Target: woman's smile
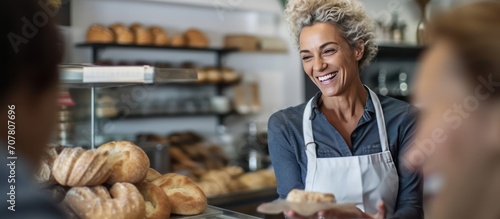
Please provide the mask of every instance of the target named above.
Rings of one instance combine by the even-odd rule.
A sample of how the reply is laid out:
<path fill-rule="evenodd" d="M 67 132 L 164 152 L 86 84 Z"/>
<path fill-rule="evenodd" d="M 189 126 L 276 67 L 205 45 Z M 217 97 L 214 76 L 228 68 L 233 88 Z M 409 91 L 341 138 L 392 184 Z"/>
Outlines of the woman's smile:
<path fill-rule="evenodd" d="M 337 71 L 330 73 L 319 76 L 316 77 L 316 78 L 321 85 L 327 85 L 333 83 L 338 73 L 338 71 Z"/>

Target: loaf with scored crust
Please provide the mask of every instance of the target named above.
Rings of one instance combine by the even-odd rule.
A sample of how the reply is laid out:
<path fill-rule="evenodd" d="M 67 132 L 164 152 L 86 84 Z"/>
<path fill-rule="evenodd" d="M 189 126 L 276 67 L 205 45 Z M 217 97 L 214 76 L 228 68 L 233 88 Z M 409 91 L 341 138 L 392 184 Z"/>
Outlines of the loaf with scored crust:
<path fill-rule="evenodd" d="M 137 187 L 142 195 L 145 201 L 146 219 L 164 219 L 168 218 L 171 212 L 171 206 L 168 198 L 165 192 L 159 187 L 151 183 L 147 182 L 142 182 L 137 184 Z"/>
<path fill-rule="evenodd" d="M 101 154 L 94 150 L 86 150 L 80 147 L 74 148 L 65 148 L 55 160 L 52 168 L 53 176 L 58 183 L 65 186 L 95 186 L 103 183 L 110 177 L 110 170 L 107 162 L 108 156 L 105 154 Z"/>
<path fill-rule="evenodd" d="M 102 145 L 97 148 L 97 152 L 103 155 L 108 157 L 108 165 L 111 170 L 111 174 L 106 182 L 111 185 L 118 182 L 123 182 L 136 183 L 144 180 L 148 172 L 150 163 L 149 159 L 144 151 L 140 148 L 131 142 L 127 141 L 112 141 Z"/>
<path fill-rule="evenodd" d="M 141 194 L 135 186 L 129 183 L 115 183 L 109 191 L 103 186 L 87 187 L 74 187 L 69 190 L 63 202 L 67 206 L 78 215 L 81 219 L 93 219 L 97 218 L 102 219 L 143 219 L 145 215 L 145 204 L 144 199 Z"/>
<path fill-rule="evenodd" d="M 189 177 L 173 173 L 169 173 L 162 176 L 153 181 L 152 183 L 160 187 L 167 195 L 171 204 L 171 212 L 175 214 L 184 215 L 193 215 L 202 213 L 207 207 L 207 198 L 203 192 Z"/>

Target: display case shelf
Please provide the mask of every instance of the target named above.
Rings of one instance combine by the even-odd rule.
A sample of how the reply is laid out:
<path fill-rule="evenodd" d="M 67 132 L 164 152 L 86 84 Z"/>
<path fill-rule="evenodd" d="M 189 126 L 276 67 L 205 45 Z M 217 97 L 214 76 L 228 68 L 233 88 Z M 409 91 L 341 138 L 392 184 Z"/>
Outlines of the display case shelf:
<path fill-rule="evenodd" d="M 153 113 L 135 114 L 137 113 L 131 114 L 122 114 L 115 117 L 111 117 L 109 118 L 103 117 L 103 119 L 115 120 L 132 119 L 156 118 L 157 118 L 161 117 L 166 118 L 189 117 L 210 117 L 215 116 L 223 118 L 233 115 L 243 115 L 233 111 L 227 113 L 207 112 L 189 112 L 167 113 Z"/>

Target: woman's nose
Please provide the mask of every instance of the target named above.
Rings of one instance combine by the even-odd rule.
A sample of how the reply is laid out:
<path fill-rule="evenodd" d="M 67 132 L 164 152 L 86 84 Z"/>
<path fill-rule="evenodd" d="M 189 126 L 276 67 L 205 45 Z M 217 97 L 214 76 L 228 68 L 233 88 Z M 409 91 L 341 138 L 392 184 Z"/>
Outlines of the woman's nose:
<path fill-rule="evenodd" d="M 323 71 L 326 67 L 327 66 L 325 62 L 324 62 L 322 58 L 317 58 L 316 60 L 315 58 L 313 69 L 315 72 L 319 72 Z"/>

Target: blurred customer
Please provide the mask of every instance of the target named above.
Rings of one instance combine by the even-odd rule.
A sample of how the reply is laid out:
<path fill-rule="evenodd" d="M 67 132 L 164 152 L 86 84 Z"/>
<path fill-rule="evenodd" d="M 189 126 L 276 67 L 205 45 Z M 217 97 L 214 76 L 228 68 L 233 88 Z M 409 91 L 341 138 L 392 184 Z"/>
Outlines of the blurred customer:
<path fill-rule="evenodd" d="M 0 154 L 2 162 L 0 169 L 0 179 L 2 183 L 2 197 L 0 213 L 0 218 L 38 218 L 64 218 L 59 209 L 40 193 L 32 182 L 33 173 L 48 142 L 56 119 L 56 98 L 58 90 L 58 64 L 62 59 L 60 38 L 56 26 L 51 20 L 52 14 L 50 10 L 55 10 L 43 0 L 4 0 L 0 9 L 0 34 L 1 38 L 0 51 L 1 55 L 0 62 L 1 71 L 0 86 L 1 94 L 0 105 L 0 116 L 2 120 L 0 127 Z"/>
<path fill-rule="evenodd" d="M 499 201 L 500 197 L 500 1 L 486 1 L 462 6 L 442 15 L 430 25 L 432 45 L 425 55 L 416 83 L 414 100 L 422 109 L 415 145 L 406 157 L 406 163 L 414 167 L 421 167 L 428 176 L 439 175 L 442 183 L 431 205 L 431 219 L 468 219 L 472 218 L 491 219 L 500 219 Z"/>

